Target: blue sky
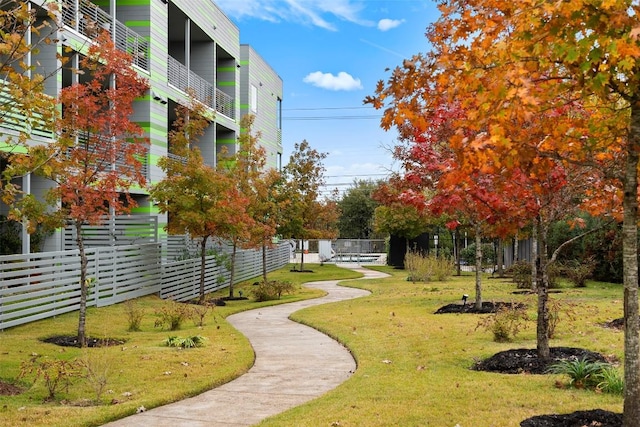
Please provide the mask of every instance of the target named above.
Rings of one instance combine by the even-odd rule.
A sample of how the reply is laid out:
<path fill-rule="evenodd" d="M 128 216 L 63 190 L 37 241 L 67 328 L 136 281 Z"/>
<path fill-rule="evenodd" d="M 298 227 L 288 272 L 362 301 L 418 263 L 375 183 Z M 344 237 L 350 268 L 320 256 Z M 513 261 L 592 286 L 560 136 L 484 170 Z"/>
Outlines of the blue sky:
<path fill-rule="evenodd" d="M 344 190 L 357 178 L 383 179 L 390 169 L 397 169 L 388 148 L 395 144 L 395 131 L 385 132 L 379 127 L 381 112 L 363 104 L 363 98 L 374 93 L 376 81 L 389 78 L 387 67 L 391 69 L 413 54 L 429 50 L 424 29 L 439 16 L 433 0 L 213 0 L 239 28 L 241 43 L 248 43 L 270 64 L 283 80 L 283 163 L 286 164 L 295 143 L 306 139 L 314 149 L 329 154 L 324 161 L 328 186 Z"/>

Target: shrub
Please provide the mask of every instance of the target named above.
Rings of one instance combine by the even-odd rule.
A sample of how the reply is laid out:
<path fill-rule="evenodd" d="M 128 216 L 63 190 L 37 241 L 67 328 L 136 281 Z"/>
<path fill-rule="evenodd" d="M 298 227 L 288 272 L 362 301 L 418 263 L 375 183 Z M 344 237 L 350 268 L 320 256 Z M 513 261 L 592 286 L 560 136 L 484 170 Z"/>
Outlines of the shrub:
<path fill-rule="evenodd" d="M 91 386 L 95 393 L 95 398 L 96 402 L 100 402 L 110 377 L 114 363 L 107 355 L 106 351 L 98 349 L 94 349 L 91 351 L 85 351 L 84 356 L 78 360 L 79 365 L 83 371 L 83 376 Z"/>
<path fill-rule="evenodd" d="M 572 321 L 578 318 L 576 307 L 576 304 L 561 300 L 549 298 L 547 304 L 549 317 L 548 328 L 548 334 L 549 338 L 554 338 L 555 336 L 557 326 L 563 316 Z"/>
<path fill-rule="evenodd" d="M 192 310 L 188 304 L 179 303 L 172 300 L 167 300 L 156 313 L 159 318 L 155 323 L 155 327 L 168 327 L 169 330 L 174 331 L 179 329 L 184 321 L 191 316 Z"/>
<path fill-rule="evenodd" d="M 569 359 L 560 361 L 553 364 L 548 368 L 547 372 L 554 374 L 561 374 L 569 377 L 569 385 L 578 388 L 596 388 L 601 381 L 602 371 L 611 366 L 607 363 L 594 361 L 586 358 L 580 359 Z"/>
<path fill-rule="evenodd" d="M 532 267 L 530 262 L 524 261 L 517 261 L 512 265 L 508 268 L 507 273 L 512 275 L 513 281 L 515 282 L 518 289 L 532 289 Z"/>
<path fill-rule="evenodd" d="M 136 300 L 127 300 L 124 305 L 125 314 L 126 314 L 128 322 L 128 331 L 139 331 L 141 330 L 140 326 L 145 313 L 143 308 L 139 306 Z"/>
<path fill-rule="evenodd" d="M 452 274 L 454 266 L 452 262 L 448 257 L 442 256 L 437 257 L 433 255 L 426 256 L 420 252 L 414 251 L 410 251 L 405 256 L 404 267 L 409 273 L 408 280 L 415 282 L 428 282 L 433 280 L 444 281 Z"/>
<path fill-rule="evenodd" d="M 510 304 L 502 306 L 495 312 L 479 321 L 475 329 L 482 328 L 493 333 L 493 340 L 496 342 L 508 342 L 515 338 L 518 333 L 527 326 L 526 322 L 530 320 L 526 312 L 526 308 L 522 305 L 518 304 Z"/>
<path fill-rule="evenodd" d="M 586 287 L 586 283 L 587 279 L 591 278 L 596 264 L 594 258 L 588 258 L 582 262 L 575 260 L 568 262 L 563 265 L 563 273 L 575 287 Z"/>
<path fill-rule="evenodd" d="M 190 316 L 193 321 L 195 325 L 200 327 L 204 326 L 204 319 L 208 313 L 211 307 L 206 304 L 194 304 L 191 311 Z"/>
<path fill-rule="evenodd" d="M 558 262 L 554 262 L 547 265 L 547 269 L 548 283 L 549 288 L 558 288 L 558 279 L 563 273 L 563 268 Z"/>
<path fill-rule="evenodd" d="M 75 379 L 82 377 L 82 370 L 79 362 L 56 359 L 51 359 L 45 358 L 41 360 L 41 355 L 33 354 L 31 358 L 21 364 L 21 370 L 18 378 L 23 378 L 29 376 L 34 376 L 34 383 L 39 379 L 43 380 L 49 394 L 45 400 L 48 401 L 55 399 L 55 394 L 62 388 L 67 392 L 69 387 Z"/>
<path fill-rule="evenodd" d="M 254 298 L 257 302 L 280 299 L 283 293 L 295 293 L 296 288 L 290 281 L 269 281 L 267 282 L 261 282 L 257 284 L 252 293 Z"/>
<path fill-rule="evenodd" d="M 496 263 L 496 255 L 494 245 L 489 243 L 481 244 L 482 256 L 482 266 L 494 266 Z M 476 256 L 475 251 L 476 245 L 473 243 L 464 248 L 460 252 L 460 258 L 469 265 L 474 266 L 476 261 L 474 256 Z"/>

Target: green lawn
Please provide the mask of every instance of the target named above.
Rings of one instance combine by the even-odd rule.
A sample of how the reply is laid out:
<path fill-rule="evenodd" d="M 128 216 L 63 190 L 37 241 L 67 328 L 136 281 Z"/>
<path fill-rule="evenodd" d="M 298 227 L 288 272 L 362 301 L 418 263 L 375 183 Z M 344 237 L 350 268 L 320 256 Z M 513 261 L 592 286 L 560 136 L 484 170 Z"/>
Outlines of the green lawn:
<path fill-rule="evenodd" d="M 263 422 L 262 426 L 462 426 L 516 426 L 522 419 L 538 414 L 598 408 L 621 412 L 623 398 L 585 390 L 559 389 L 554 385 L 560 376 L 504 375 L 468 370 L 473 361 L 510 348 L 535 347 L 535 325 L 533 321 L 512 343 L 494 343 L 490 332 L 477 328 L 478 315 L 432 314 L 442 305 L 459 301 L 464 292 L 473 297 L 473 276 L 453 278 L 445 282 L 412 283 L 405 280 L 406 272 L 380 267 L 392 277 L 385 279 L 348 281 L 343 284 L 371 289 L 372 296 L 333 304 L 331 311 L 320 305 L 295 313 L 294 318 L 328 333 L 351 349 L 358 362 L 358 370 L 349 381 L 318 399 Z M 0 380 L 14 381 L 20 370 L 20 363 L 35 353 L 58 359 L 86 358 L 108 378 L 101 405 L 78 406 L 96 396 L 87 380 L 79 380 L 53 402 L 42 403 L 47 394 L 41 380 L 20 396 L 0 396 L 1 425 L 99 425 L 109 420 L 133 413 L 140 405 L 149 408 L 212 388 L 246 372 L 254 361 L 250 344 L 223 320 L 229 314 L 274 303 L 235 301 L 208 314 L 201 329 L 188 319 L 180 331 L 172 332 L 153 327 L 157 318 L 153 313 L 165 303 L 153 296 L 138 301 L 145 311 L 141 332 L 127 332 L 128 324 L 123 305 L 88 310 L 88 330 L 90 336 L 126 338 L 122 346 L 84 350 L 58 347 L 40 342 L 39 338 L 57 334 L 72 334 L 77 326 L 77 315 L 73 313 L 0 332 Z M 551 297 L 564 300 L 577 316 L 564 316 L 551 346 L 576 346 L 622 358 L 623 333 L 599 326 L 603 322 L 622 316 L 622 289 L 620 285 L 590 282 L 587 288 L 577 289 L 566 288 Z M 315 273 L 290 273 L 289 267 L 270 274 L 270 279 L 285 279 L 295 282 L 357 278 L 359 274 L 331 265 L 308 265 Z M 532 296 L 514 295 L 515 285 L 505 280 L 485 278 L 484 283 L 485 300 L 526 302 L 535 314 Z M 208 338 L 203 348 L 180 350 L 163 346 L 162 341 L 171 335 L 186 336 L 200 335 Z M 283 297 L 284 302 L 319 296 L 320 291 L 301 288 L 296 294 Z M 252 281 L 235 288 L 249 296 Z"/>
<path fill-rule="evenodd" d="M 535 348 L 535 326 L 534 321 L 510 343 L 494 343 L 490 332 L 476 328 L 480 316 L 468 314 L 433 314 L 440 306 L 459 301 L 464 292 L 473 298 L 474 286 L 473 276 L 455 277 L 446 282 L 416 283 L 406 282 L 406 272 L 385 268 L 381 269 L 393 276 L 385 280 L 351 281 L 343 284 L 369 289 L 374 293 L 367 298 L 337 303 L 329 310 L 317 306 L 295 313 L 294 319 L 314 326 L 338 339 L 351 349 L 358 362 L 358 369 L 350 380 L 321 398 L 262 422 L 261 426 L 454 426 L 468 427 L 489 426 L 517 426 L 523 419 L 539 414 L 572 412 L 576 410 L 599 408 L 622 412 L 622 397 L 581 390 L 556 388 L 555 381 L 565 381 L 561 376 L 509 375 L 473 371 L 468 368 L 477 360 L 511 348 Z M 551 345 L 581 347 L 621 358 L 623 353 L 623 333 L 601 327 L 600 323 L 622 316 L 622 286 L 590 282 L 587 288 L 577 289 L 566 288 L 550 297 L 564 300 L 577 317 L 571 321 L 566 314 Z M 531 316 L 535 314 L 535 301 L 532 296 L 514 295 L 515 285 L 507 280 L 485 278 L 483 288 L 486 301 L 520 301 L 529 303 Z"/>
<path fill-rule="evenodd" d="M 154 326 L 158 318 L 154 313 L 167 303 L 156 297 L 144 297 L 136 302 L 145 311 L 140 332 L 128 332 L 128 322 L 124 303 L 99 309 L 89 308 L 87 318 L 87 336 L 101 338 L 121 338 L 127 340 L 125 344 L 112 347 L 81 349 L 43 343 L 39 339 L 55 335 L 73 335 L 77 330 L 77 313 L 71 313 L 13 328 L 0 332 L 0 380 L 14 383 L 20 372 L 20 364 L 38 353 L 45 360 L 70 360 L 78 358 L 86 358 L 107 381 L 100 405 L 90 402 L 97 397 L 90 381 L 78 380 L 65 392 L 62 388 L 54 402 L 42 403 L 48 393 L 41 379 L 31 388 L 31 381 L 22 380 L 17 383 L 29 390 L 19 396 L 0 396 L 0 426 L 93 426 L 134 413 L 140 407 L 150 408 L 197 394 L 229 381 L 245 373 L 252 365 L 254 356 L 249 342 L 223 319 L 227 316 L 240 311 L 278 303 L 289 302 L 321 296 L 322 291 L 299 287 L 295 295 L 283 295 L 282 300 L 257 303 L 250 300 L 233 301 L 208 313 L 203 327 L 198 327 L 193 320 L 186 320 L 179 331 L 168 331 Z M 290 266 L 269 274 L 269 279 L 286 279 L 298 285 L 305 281 L 355 278 L 362 275 L 331 265 L 313 266 L 314 273 L 289 273 Z M 164 346 L 162 342 L 170 336 L 188 337 L 198 335 L 206 338 L 205 346 L 198 348 L 181 350 Z M 246 297 L 250 295 L 253 281 L 235 286 L 236 296 L 241 289 Z M 226 296 L 229 290 L 225 290 L 211 296 Z"/>

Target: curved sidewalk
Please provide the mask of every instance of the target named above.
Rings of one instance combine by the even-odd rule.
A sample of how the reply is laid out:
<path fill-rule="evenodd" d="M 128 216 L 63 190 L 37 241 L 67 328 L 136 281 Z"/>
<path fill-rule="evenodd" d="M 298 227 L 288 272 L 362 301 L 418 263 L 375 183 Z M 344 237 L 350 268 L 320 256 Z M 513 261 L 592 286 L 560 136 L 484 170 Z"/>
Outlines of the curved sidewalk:
<path fill-rule="evenodd" d="M 347 349 L 334 340 L 314 329 L 289 320 L 290 314 L 306 307 L 355 298 L 368 295 L 368 291 L 338 286 L 338 281 L 307 282 L 305 286 L 322 289 L 328 293 L 324 297 L 241 312 L 226 318 L 232 325 L 248 338 L 256 354 L 255 363 L 247 373 L 228 383 L 194 397 L 163 406 L 107 424 L 110 427 L 162 426 L 179 427 L 217 426 L 224 427 L 253 425 L 266 418 L 313 399 L 336 387 L 349 378 L 356 368 L 355 361 Z M 363 268 L 347 267 L 365 274 L 363 279 L 385 277 L 385 274 Z"/>

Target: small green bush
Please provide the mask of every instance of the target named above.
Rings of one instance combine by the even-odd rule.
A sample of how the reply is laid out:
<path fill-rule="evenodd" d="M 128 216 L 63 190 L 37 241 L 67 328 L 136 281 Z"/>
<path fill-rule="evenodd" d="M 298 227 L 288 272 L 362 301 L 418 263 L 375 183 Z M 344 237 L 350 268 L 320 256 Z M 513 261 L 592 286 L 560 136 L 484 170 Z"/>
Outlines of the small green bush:
<path fill-rule="evenodd" d="M 530 262 L 524 261 L 517 261 L 507 269 L 507 274 L 512 275 L 513 282 L 515 282 L 518 289 L 532 289 L 532 267 Z"/>
<path fill-rule="evenodd" d="M 433 280 L 440 281 L 444 281 L 451 276 L 454 268 L 454 264 L 448 257 L 442 256 L 437 257 L 433 255 L 424 255 L 423 253 L 415 251 L 411 251 L 406 254 L 404 264 L 406 269 L 409 273 L 408 280 L 414 282 L 428 282 Z"/>
<path fill-rule="evenodd" d="M 192 348 L 201 347 L 207 339 L 199 335 L 188 337 L 183 338 L 175 336 L 171 336 L 167 338 L 164 342 L 165 345 L 171 347 L 176 347 L 185 349 Z"/>
<path fill-rule="evenodd" d="M 562 268 L 563 270 L 563 275 L 576 287 L 586 287 L 586 281 L 591 278 L 596 264 L 594 258 L 589 258 L 581 262 L 577 260 L 575 260 L 565 263 Z"/>
<path fill-rule="evenodd" d="M 290 281 L 276 281 L 261 282 L 257 284 L 252 293 L 254 298 L 258 302 L 281 299 L 282 294 L 295 292 L 296 288 Z"/>
<path fill-rule="evenodd" d="M 481 244 L 482 256 L 482 267 L 494 266 L 497 260 L 495 248 L 494 248 L 493 244 L 487 243 Z M 475 256 L 476 258 L 476 247 L 475 243 L 473 243 L 464 248 L 460 252 L 460 256 L 461 260 L 465 261 L 468 265 L 475 266 L 476 261 Z"/>

